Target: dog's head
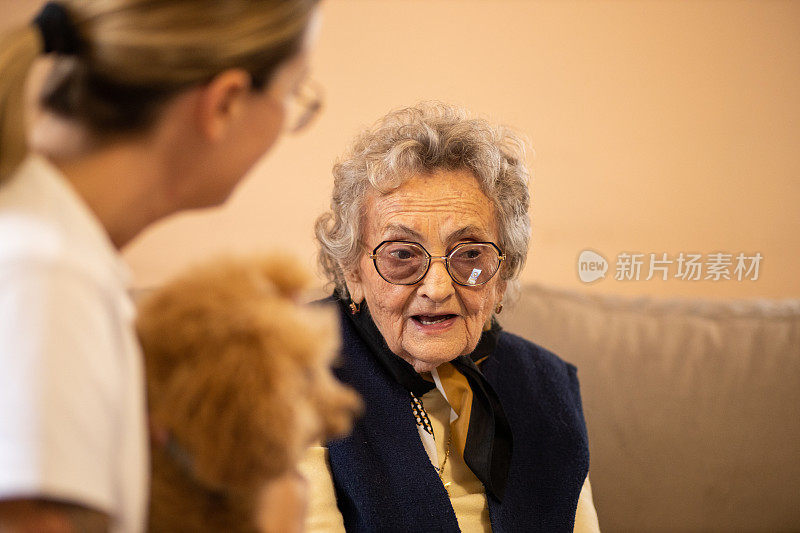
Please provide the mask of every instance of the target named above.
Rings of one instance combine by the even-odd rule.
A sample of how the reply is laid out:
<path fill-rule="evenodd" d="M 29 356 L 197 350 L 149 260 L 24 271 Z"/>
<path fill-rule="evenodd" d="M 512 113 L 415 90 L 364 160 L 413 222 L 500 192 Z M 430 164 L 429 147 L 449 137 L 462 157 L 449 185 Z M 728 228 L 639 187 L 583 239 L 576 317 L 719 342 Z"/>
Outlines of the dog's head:
<path fill-rule="evenodd" d="M 333 309 L 299 305 L 296 300 L 308 277 L 295 261 L 284 258 L 250 260 L 223 260 L 193 270 L 140 301 L 137 329 L 145 355 L 151 425 L 169 435 L 169 440 L 199 483 L 212 487 L 245 489 L 258 486 L 294 466 L 312 441 L 346 432 L 360 404 L 356 394 L 339 383 L 329 369 L 339 347 L 338 327 Z"/>

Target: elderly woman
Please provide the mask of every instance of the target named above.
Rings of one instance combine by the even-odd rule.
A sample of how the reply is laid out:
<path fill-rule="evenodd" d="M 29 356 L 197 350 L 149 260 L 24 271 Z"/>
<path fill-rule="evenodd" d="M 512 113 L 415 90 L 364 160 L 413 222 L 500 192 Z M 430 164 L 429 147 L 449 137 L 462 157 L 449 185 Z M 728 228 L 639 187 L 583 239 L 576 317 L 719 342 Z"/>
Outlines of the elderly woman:
<path fill-rule="evenodd" d="M 338 376 L 361 394 L 367 410 L 350 437 L 313 450 L 305 465 L 313 488 L 308 529 L 322 531 L 547 531 L 598 530 L 588 479 L 589 453 L 575 368 L 539 346 L 503 331 L 494 317 L 502 311 L 504 297 L 514 289 L 527 254 L 530 231 L 528 177 L 522 140 L 514 133 L 443 104 L 426 104 L 391 113 L 358 137 L 345 157 L 334 168 L 332 210 L 319 218 L 316 225 L 321 267 L 335 287 L 333 298 L 342 314 L 343 365 Z"/>

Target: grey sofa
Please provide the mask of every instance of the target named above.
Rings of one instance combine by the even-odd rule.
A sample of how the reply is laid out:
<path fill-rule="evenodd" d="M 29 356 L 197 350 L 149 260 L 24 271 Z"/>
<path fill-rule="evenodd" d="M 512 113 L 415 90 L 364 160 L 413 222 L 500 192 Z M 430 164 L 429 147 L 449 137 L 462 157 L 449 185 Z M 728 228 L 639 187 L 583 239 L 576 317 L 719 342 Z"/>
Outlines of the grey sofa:
<path fill-rule="evenodd" d="M 578 367 L 590 440 L 592 486 L 601 527 L 604 532 L 800 531 L 800 300 L 726 302 L 592 296 L 536 286 L 525 287 L 517 304 L 500 316 L 504 327 L 546 347 Z"/>

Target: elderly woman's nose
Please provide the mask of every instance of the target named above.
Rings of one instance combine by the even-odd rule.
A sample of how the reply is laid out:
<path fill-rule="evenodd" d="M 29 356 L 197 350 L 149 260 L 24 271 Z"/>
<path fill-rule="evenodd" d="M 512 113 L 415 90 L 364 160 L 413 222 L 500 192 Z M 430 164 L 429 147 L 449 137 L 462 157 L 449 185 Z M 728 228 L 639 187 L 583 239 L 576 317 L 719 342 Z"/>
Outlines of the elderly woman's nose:
<path fill-rule="evenodd" d="M 429 269 L 422 281 L 419 291 L 420 294 L 428 297 L 435 301 L 441 301 L 445 299 L 455 292 L 452 279 L 449 274 L 443 261 L 432 261 Z"/>

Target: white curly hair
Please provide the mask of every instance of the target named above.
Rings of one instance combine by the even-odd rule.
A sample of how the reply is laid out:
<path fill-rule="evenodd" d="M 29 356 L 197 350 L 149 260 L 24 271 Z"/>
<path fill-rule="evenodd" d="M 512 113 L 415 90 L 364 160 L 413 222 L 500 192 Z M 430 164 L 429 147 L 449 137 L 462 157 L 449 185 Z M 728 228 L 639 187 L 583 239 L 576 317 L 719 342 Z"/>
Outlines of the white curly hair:
<path fill-rule="evenodd" d="M 414 106 L 392 111 L 356 137 L 347 151 L 333 166 L 334 184 L 330 210 L 319 217 L 315 224 L 315 234 L 319 245 L 318 262 L 321 270 L 341 298 L 348 298 L 344 272 L 356 267 L 361 249 L 361 237 L 365 200 L 370 192 L 386 194 L 401 186 L 409 177 L 421 174 L 430 175 L 441 170 L 468 170 L 477 180 L 481 189 L 493 204 L 500 235 L 498 245 L 507 257 L 500 274 L 508 283 L 507 297 L 517 293 L 518 276 L 526 260 L 531 232 L 529 214 L 530 195 L 528 186 L 530 175 L 525 161 L 526 143 L 519 134 L 510 129 L 473 116 L 463 108 L 439 102 L 424 102 Z"/>

